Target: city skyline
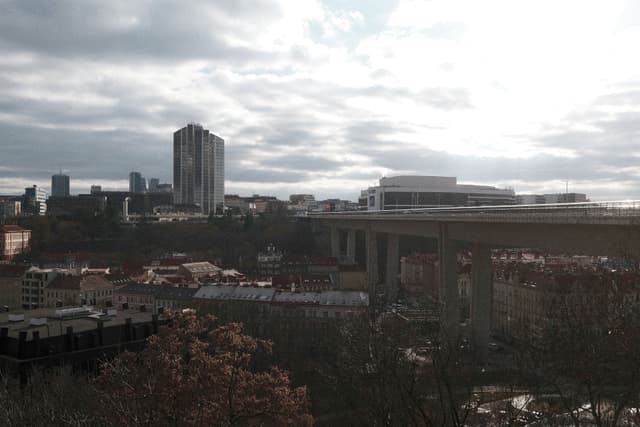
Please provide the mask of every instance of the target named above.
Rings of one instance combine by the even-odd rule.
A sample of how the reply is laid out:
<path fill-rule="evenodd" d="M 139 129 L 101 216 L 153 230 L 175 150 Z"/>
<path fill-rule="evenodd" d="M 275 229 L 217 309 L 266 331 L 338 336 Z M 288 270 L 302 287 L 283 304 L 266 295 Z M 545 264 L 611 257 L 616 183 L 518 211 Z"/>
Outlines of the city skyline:
<path fill-rule="evenodd" d="M 168 137 L 180 123 L 204 122 L 227 140 L 227 193 L 289 195 L 302 190 L 323 197 L 357 198 L 360 189 L 374 184 L 381 176 L 412 175 L 457 176 L 462 183 L 512 187 L 519 193 L 562 193 L 569 180 L 569 191 L 585 193 L 597 200 L 640 198 L 638 158 L 634 145 L 640 129 L 637 124 L 640 63 L 632 53 L 640 32 L 640 10 L 632 1 L 593 2 L 532 2 L 516 5 L 506 1 L 403 1 L 363 5 L 336 0 L 290 2 L 282 0 L 251 5 L 197 2 L 125 3 L 82 2 L 77 4 L 4 1 L 0 5 L 0 111 L 0 193 L 17 193 L 34 184 L 46 188 L 55 167 L 71 172 L 71 193 L 85 192 L 93 184 L 120 191 L 128 188 L 127 173 L 133 169 L 170 183 L 172 159 Z"/>

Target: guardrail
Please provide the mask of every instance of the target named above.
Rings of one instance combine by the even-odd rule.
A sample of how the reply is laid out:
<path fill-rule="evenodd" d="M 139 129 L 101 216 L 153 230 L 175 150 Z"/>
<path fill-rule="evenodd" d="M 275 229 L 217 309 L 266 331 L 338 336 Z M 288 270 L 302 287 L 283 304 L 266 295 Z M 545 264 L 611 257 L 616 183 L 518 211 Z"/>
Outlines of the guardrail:
<path fill-rule="evenodd" d="M 529 220 L 581 218 L 596 218 L 600 219 L 613 218 L 619 218 L 640 219 L 640 200 L 625 200 L 621 201 L 565 203 L 522 205 L 477 206 L 424 208 L 410 209 L 396 209 L 377 211 L 349 211 L 311 214 L 311 218 L 354 217 L 364 218 L 369 217 L 400 217 L 413 218 L 422 217 L 423 219 L 431 217 L 448 219 L 461 218 L 480 220 L 512 219 Z"/>

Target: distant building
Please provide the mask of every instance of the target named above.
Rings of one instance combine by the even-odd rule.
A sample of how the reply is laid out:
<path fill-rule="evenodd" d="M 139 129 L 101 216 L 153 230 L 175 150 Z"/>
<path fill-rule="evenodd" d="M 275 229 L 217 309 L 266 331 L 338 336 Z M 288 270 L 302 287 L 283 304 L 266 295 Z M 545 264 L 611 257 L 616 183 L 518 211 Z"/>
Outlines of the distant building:
<path fill-rule="evenodd" d="M 0 264 L 0 307 L 7 307 L 11 309 L 19 309 L 22 305 L 22 277 L 29 266 L 21 264 Z"/>
<path fill-rule="evenodd" d="M 556 194 L 544 194 L 545 203 L 571 203 L 588 202 L 586 194 L 578 193 L 558 193 Z"/>
<path fill-rule="evenodd" d="M 515 192 L 510 189 L 500 189 L 491 186 L 477 185 L 467 185 L 457 184 L 456 177 L 426 176 L 397 176 L 381 178 L 378 186 L 368 188 L 362 192 L 359 201 L 359 205 L 365 205 L 368 210 L 379 210 L 424 208 L 444 206 L 470 206 L 507 205 L 515 203 Z"/>
<path fill-rule="evenodd" d="M 348 200 L 334 199 L 328 199 L 326 200 L 318 201 L 313 211 L 324 212 L 338 212 L 358 210 L 360 204 Z"/>
<path fill-rule="evenodd" d="M 10 260 L 29 249 L 31 237 L 31 230 L 25 229 L 19 226 L 13 225 L 0 225 L 0 259 L 6 260 Z"/>
<path fill-rule="evenodd" d="M 566 203 L 572 203 L 587 202 L 588 200 L 586 194 L 578 193 L 558 193 L 554 194 L 525 194 L 516 196 L 516 204 L 543 204 Z"/>
<path fill-rule="evenodd" d="M 148 192 L 151 193 L 171 193 L 172 191 L 172 184 L 166 183 L 160 183 L 159 179 L 157 178 L 151 178 L 149 181 Z"/>
<path fill-rule="evenodd" d="M 126 304 L 127 308 L 140 309 L 143 305 L 146 310 L 156 313 L 163 311 L 174 311 L 193 307 L 193 298 L 198 289 L 196 288 L 184 288 L 161 285 L 141 284 L 129 284 L 116 290 L 114 301 L 117 307 L 121 307 Z"/>
<path fill-rule="evenodd" d="M 516 198 L 516 203 L 520 205 L 542 204 L 546 203 L 545 198 L 543 195 L 533 194 L 526 194 L 522 195 L 517 195 Z"/>
<path fill-rule="evenodd" d="M 250 286 L 236 286 L 215 285 L 201 287 L 194 296 L 195 307 L 205 312 L 218 313 L 227 320 L 240 321 L 255 318 L 258 312 L 263 319 L 272 316 L 282 316 L 297 322 L 302 318 L 323 319 L 332 321 L 351 318 L 365 313 L 369 305 L 369 297 L 366 292 L 352 291 L 338 291 L 334 290 L 315 292 L 302 292 L 280 291 L 273 288 L 265 288 Z"/>
<path fill-rule="evenodd" d="M 104 211 L 106 207 L 106 198 L 103 196 L 99 196 L 96 194 L 91 195 L 84 195 L 61 197 L 49 197 L 47 203 L 48 215 L 53 216 L 65 216 L 69 217 L 81 214 L 94 214 Z"/>
<path fill-rule="evenodd" d="M 124 191 L 103 191 L 93 193 L 92 196 L 97 196 L 106 200 L 106 208 L 107 208 L 122 214 L 123 210 L 123 204 L 125 199 L 129 198 L 128 208 L 130 214 L 136 214 L 153 213 L 155 207 L 172 205 L 173 195 L 170 193 L 132 193 Z"/>
<path fill-rule="evenodd" d="M 139 172 L 133 171 L 129 175 L 129 193 L 135 193 L 140 194 L 146 192 L 146 181 Z"/>
<path fill-rule="evenodd" d="M 67 307 L 63 308 L 42 308 L 25 312 L 16 312 L 0 313 L 0 367 L 16 374 L 26 368 L 39 364 L 46 366 L 61 365 L 78 365 L 110 358 L 123 351 L 136 351 L 142 349 L 148 336 L 158 332 L 159 325 L 164 322 L 158 316 L 148 312 L 112 309 L 106 310 L 95 310 L 90 307 Z"/>
<path fill-rule="evenodd" d="M 194 262 L 180 265 L 178 269 L 178 274 L 183 275 L 187 280 L 192 282 L 213 281 L 217 281 L 221 276 L 222 269 L 208 262 Z"/>
<path fill-rule="evenodd" d="M 5 199 L 0 199 L 0 219 L 6 218 L 19 217 L 22 213 L 22 202 L 19 200 L 7 198 Z"/>
<path fill-rule="evenodd" d="M 200 206 L 203 213 L 208 215 L 224 211 L 224 140 L 198 124 L 191 123 L 185 127 L 176 131 L 173 136 L 173 156 L 174 160 L 173 179 L 175 198 L 175 204 L 194 204 Z"/>
<path fill-rule="evenodd" d="M 275 245 L 269 245 L 265 251 L 258 253 L 257 258 L 257 273 L 259 279 L 270 279 L 275 276 L 282 274 L 282 264 L 283 256 L 282 252 L 276 250 Z"/>
<path fill-rule="evenodd" d="M 68 197 L 70 194 L 70 180 L 69 176 L 61 173 L 60 174 L 56 174 L 51 177 L 51 197 Z"/>
<path fill-rule="evenodd" d="M 114 287 L 112 283 L 100 275 L 90 274 L 77 275 L 61 274 L 48 284 L 44 290 L 44 305 L 49 307 L 60 306 L 78 305 L 107 306 L 112 304 Z"/>
<path fill-rule="evenodd" d="M 35 185 L 25 188 L 24 200 L 23 207 L 23 212 L 24 212 L 30 215 L 45 215 L 47 210 L 47 206 L 46 201 L 47 197 L 47 193 L 43 190 Z"/>
<path fill-rule="evenodd" d="M 90 194 L 94 194 L 102 192 L 102 186 L 100 185 L 91 185 L 90 190 Z"/>
<path fill-rule="evenodd" d="M 33 308 L 42 307 L 45 303 L 45 289 L 59 274 L 67 272 L 59 269 L 41 269 L 36 267 L 32 267 L 24 273 L 22 280 L 22 303 L 24 308 Z"/>
<path fill-rule="evenodd" d="M 159 193 L 171 193 L 173 192 L 173 188 L 172 184 L 168 183 L 161 183 L 157 185 L 156 192 Z"/>
<path fill-rule="evenodd" d="M 148 191 L 151 192 L 156 192 L 158 191 L 159 179 L 157 178 L 152 178 L 149 180 Z"/>

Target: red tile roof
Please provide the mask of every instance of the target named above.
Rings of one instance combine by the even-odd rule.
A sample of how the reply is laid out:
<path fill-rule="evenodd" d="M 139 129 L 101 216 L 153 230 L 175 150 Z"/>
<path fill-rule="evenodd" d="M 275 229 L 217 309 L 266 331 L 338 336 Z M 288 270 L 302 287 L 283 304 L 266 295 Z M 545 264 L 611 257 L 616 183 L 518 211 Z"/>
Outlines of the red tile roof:
<path fill-rule="evenodd" d="M 19 232 L 30 231 L 32 230 L 25 229 L 19 226 L 15 225 L 1 225 L 0 228 L 0 232 Z"/>

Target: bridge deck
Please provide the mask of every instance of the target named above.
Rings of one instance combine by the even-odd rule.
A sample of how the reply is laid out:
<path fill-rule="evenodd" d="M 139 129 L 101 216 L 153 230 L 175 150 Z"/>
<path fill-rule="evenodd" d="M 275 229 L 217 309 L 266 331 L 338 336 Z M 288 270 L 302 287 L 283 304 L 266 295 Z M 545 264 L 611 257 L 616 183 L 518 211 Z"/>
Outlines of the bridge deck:
<path fill-rule="evenodd" d="M 588 224 L 627 225 L 640 225 L 640 200 L 628 200 L 627 201 L 570 203 L 535 205 L 512 205 L 468 207 L 447 207 L 412 209 L 405 209 L 378 211 L 356 211 L 324 213 L 311 215 L 312 219 L 327 220 L 402 221 L 459 222 L 513 223 Z"/>

